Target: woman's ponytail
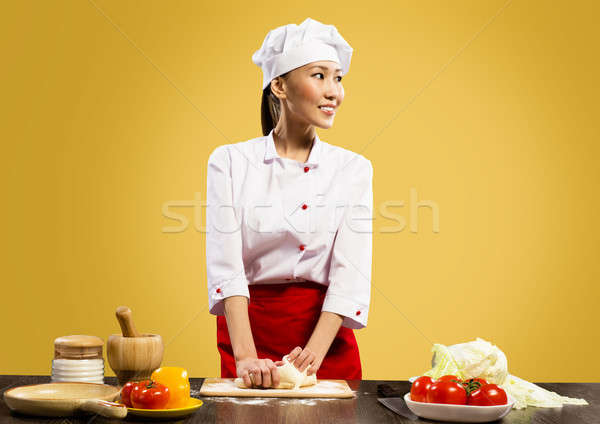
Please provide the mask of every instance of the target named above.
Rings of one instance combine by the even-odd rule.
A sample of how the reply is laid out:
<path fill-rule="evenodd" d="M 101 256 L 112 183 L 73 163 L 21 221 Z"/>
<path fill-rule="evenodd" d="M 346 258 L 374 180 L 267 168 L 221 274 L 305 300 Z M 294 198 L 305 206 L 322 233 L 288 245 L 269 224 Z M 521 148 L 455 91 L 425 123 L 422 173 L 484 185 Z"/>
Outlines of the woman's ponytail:
<path fill-rule="evenodd" d="M 261 104 L 261 121 L 263 136 L 267 136 L 276 125 L 281 114 L 281 107 L 280 100 L 272 93 L 270 84 L 263 90 Z M 284 78 L 288 76 L 288 72 L 279 76 Z"/>

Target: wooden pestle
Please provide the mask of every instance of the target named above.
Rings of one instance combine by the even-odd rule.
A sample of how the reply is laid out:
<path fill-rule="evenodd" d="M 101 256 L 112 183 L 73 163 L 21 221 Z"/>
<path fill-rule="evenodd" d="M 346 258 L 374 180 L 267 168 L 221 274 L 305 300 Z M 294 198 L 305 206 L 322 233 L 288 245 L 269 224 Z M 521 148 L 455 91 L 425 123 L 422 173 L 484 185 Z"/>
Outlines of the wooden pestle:
<path fill-rule="evenodd" d="M 123 337 L 141 337 L 141 335 L 136 329 L 132 319 L 132 313 L 129 307 L 123 306 L 119 306 L 116 310 L 116 316 L 118 321 L 121 328 Z"/>

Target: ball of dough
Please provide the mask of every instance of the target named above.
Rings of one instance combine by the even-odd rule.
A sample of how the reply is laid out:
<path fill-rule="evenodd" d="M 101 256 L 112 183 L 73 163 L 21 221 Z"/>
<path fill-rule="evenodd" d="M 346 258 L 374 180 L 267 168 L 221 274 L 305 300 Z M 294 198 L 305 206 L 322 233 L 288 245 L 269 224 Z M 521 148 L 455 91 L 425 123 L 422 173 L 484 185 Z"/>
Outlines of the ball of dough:
<path fill-rule="evenodd" d="M 308 367 L 301 373 L 292 363 L 289 362 L 288 354 L 281 360 L 285 363 L 277 368 L 280 378 L 280 383 L 275 387 L 270 387 L 276 389 L 295 389 L 299 387 L 311 386 L 317 384 L 316 374 L 307 375 Z M 248 388 L 245 384 L 242 378 L 235 378 L 235 385 L 240 388 Z"/>

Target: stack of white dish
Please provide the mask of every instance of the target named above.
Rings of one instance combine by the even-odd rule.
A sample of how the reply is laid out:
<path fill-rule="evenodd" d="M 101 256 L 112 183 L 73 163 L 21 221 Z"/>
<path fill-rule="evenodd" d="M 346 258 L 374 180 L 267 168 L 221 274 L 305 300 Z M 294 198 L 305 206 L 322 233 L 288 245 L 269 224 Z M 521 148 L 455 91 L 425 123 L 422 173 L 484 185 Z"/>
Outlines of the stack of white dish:
<path fill-rule="evenodd" d="M 104 359 L 54 359 L 52 362 L 52 382 L 67 382 L 65 381 L 77 382 L 104 383 Z"/>
<path fill-rule="evenodd" d="M 97 383 L 104 384 L 104 378 L 103 341 L 100 337 L 85 335 L 71 335 L 57 338 L 54 342 L 54 358 L 52 362 L 52 382 L 82 382 Z"/>

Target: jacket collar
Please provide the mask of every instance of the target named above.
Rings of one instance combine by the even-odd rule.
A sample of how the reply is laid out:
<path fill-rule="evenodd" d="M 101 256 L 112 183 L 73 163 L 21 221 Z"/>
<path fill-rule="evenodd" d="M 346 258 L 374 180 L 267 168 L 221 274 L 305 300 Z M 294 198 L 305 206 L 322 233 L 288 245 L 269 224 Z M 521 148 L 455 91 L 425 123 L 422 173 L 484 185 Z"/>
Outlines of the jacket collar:
<path fill-rule="evenodd" d="M 275 147 L 273 135 L 274 129 L 272 129 L 270 133 L 265 137 L 265 154 L 264 159 L 265 161 L 270 160 L 276 158 L 281 158 L 278 154 Z M 315 136 L 308 160 L 304 164 L 311 165 L 318 165 L 319 161 L 321 146 L 321 141 L 315 131 Z"/>

